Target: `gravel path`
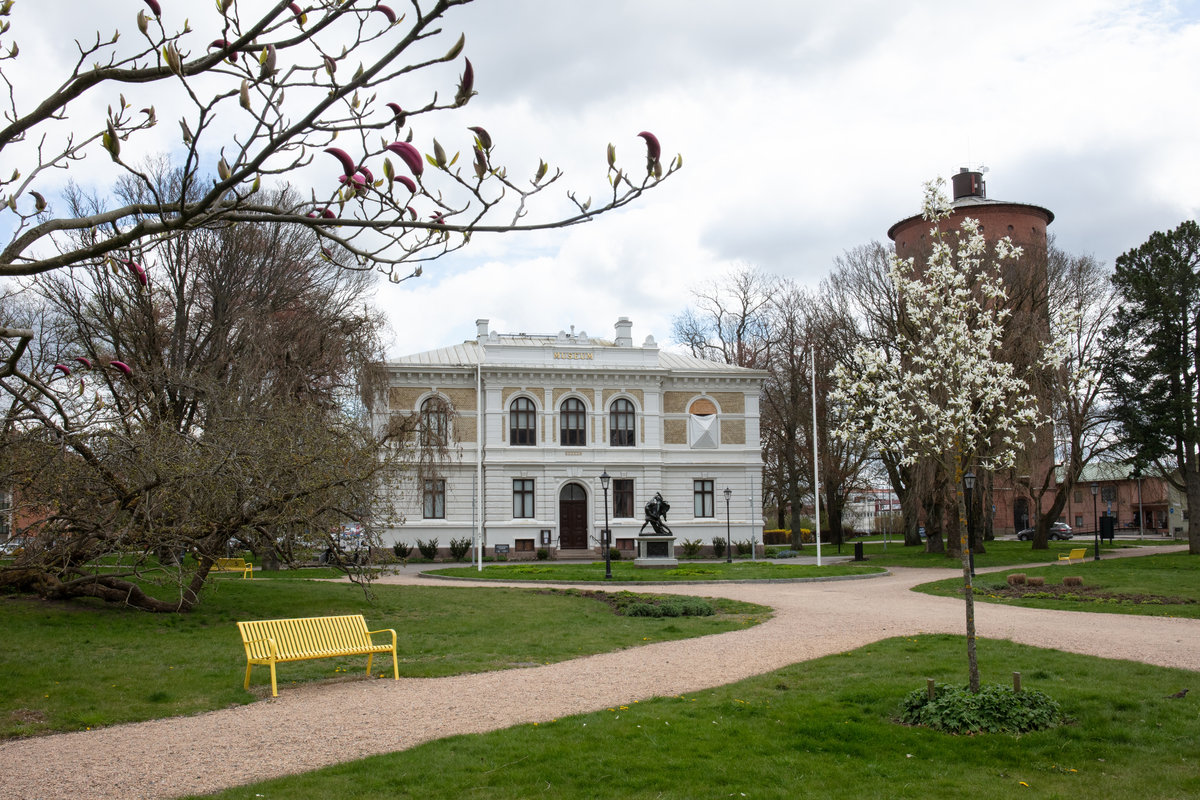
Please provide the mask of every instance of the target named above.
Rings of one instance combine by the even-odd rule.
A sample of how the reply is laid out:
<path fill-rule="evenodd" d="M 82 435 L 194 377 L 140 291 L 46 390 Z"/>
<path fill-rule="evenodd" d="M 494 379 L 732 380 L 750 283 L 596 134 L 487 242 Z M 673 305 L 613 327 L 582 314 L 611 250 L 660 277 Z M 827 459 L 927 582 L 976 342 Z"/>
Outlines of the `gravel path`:
<path fill-rule="evenodd" d="M 434 679 L 379 680 L 285 688 L 278 699 L 192 716 L 12 741 L 0 745 L 0 798 L 167 798 L 219 789 L 406 748 L 447 735 L 482 732 L 604 708 L 654 696 L 680 694 L 739 680 L 801 661 L 855 648 L 886 637 L 924 633 L 960 634 L 965 626 L 961 601 L 908 591 L 914 585 L 962 573 L 957 570 L 893 569 L 893 576 L 864 581 L 760 585 L 645 587 L 646 591 L 721 596 L 773 606 L 775 618 L 756 627 L 697 639 L 667 642 L 538 667 Z M 979 635 L 1086 654 L 1200 671 L 1200 620 L 1025 609 L 982 603 L 975 605 Z M 411 573 L 387 579 L 389 583 L 434 584 Z M 1142 549 L 1138 554 L 1181 549 L 1168 547 Z"/>

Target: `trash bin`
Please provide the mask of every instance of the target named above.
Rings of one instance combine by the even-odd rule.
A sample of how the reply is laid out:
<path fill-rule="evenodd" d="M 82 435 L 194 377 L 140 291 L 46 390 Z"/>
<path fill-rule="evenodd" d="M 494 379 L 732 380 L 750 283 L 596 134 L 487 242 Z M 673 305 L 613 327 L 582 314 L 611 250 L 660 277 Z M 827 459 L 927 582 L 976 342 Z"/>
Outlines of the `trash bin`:
<path fill-rule="evenodd" d="M 855 542 L 854 544 L 855 552 L 853 560 L 858 562 L 865 561 L 862 542 Z"/>

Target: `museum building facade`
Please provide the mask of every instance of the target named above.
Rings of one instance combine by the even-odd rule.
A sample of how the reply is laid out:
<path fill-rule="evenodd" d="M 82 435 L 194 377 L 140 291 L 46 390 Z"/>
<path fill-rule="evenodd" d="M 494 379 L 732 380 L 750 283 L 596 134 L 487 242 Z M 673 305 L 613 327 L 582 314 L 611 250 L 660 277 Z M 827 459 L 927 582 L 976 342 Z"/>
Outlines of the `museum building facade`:
<path fill-rule="evenodd" d="M 557 558 L 590 558 L 600 554 L 606 496 L 599 475 L 608 473 L 607 510 L 613 545 L 631 556 L 647 504 L 658 491 L 671 506 L 666 521 L 680 542 L 699 539 L 707 546 L 728 529 L 733 541 L 761 540 L 761 458 L 758 397 L 767 372 L 726 365 L 660 349 L 651 335 L 635 347 L 630 320 L 620 318 L 612 341 L 561 330 L 557 335 L 499 334 L 488 329 L 488 320 L 477 320 L 477 339 L 387 362 L 387 391 L 375 406 L 375 425 L 380 428 L 396 415 L 413 417 L 414 447 L 433 441 L 446 443 L 438 458 L 420 458 L 420 466 L 390 489 L 399 522 L 380 532 L 383 546 L 437 539 L 443 554 L 450 540 L 480 536 L 487 557 L 507 546 L 509 558 L 533 558 L 541 547 Z"/>

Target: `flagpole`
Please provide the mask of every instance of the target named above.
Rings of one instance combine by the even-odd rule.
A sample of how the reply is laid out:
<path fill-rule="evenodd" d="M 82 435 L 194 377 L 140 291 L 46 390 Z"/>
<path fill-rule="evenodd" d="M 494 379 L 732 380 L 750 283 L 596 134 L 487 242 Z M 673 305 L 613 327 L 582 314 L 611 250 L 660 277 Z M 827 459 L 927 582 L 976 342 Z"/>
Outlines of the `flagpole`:
<path fill-rule="evenodd" d="M 820 529 L 820 509 L 818 453 L 817 422 L 815 349 L 815 344 L 811 349 L 812 391 L 813 437 L 814 499 L 815 535 L 817 554 L 817 567 L 822 566 Z"/>

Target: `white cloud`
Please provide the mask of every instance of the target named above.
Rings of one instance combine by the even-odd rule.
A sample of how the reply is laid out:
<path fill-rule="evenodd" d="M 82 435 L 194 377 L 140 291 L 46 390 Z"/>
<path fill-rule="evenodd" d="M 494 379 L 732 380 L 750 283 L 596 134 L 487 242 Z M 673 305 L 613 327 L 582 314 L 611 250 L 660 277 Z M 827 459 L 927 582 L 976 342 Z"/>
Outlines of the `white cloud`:
<path fill-rule="evenodd" d="M 604 147 L 614 141 L 625 166 L 637 170 L 643 150 L 636 133 L 647 128 L 660 135 L 666 155 L 683 152 L 686 169 L 626 211 L 573 230 L 545 234 L 478 236 L 466 250 L 426 267 L 423 278 L 379 289 L 396 333 L 395 355 L 472 338 L 476 316 L 490 316 L 498 330 L 554 331 L 571 325 L 608 337 L 617 315 L 633 317 L 636 337 L 668 338 L 670 318 L 688 302 L 687 288 L 743 260 L 815 285 L 841 250 L 884 236 L 889 225 L 915 211 L 922 182 L 971 161 L 989 164 L 989 196 L 1051 207 L 1059 244 L 1110 261 L 1154 230 L 1176 226 L 1200 206 L 1194 131 L 1200 128 L 1200 40 L 1194 5 L 1120 0 L 1013 0 L 1007 4 L 763 1 L 740 13 L 710 0 L 617 1 L 510 0 L 478 3 L 447 15 L 447 35 L 465 31 L 480 93 L 467 108 L 416 123 L 416 142 L 427 150 L 434 135 L 452 152 L 469 148 L 468 124 L 488 127 L 512 175 L 532 174 L 541 156 L 568 175 L 545 196 L 537 213 L 562 212 L 567 187 L 598 200 L 605 189 Z M 138 0 L 84 4 L 49 1 L 17 4 L 12 21 L 23 51 L 16 74 L 26 97 L 41 90 L 72 35 L 86 39 L 96 23 L 111 31 L 114 13 L 129 36 Z M 439 69 L 440 88 L 426 78 L 395 82 L 392 99 L 413 107 L 435 90 L 452 91 L 462 62 Z M 177 108 L 158 107 L 162 124 L 147 147 L 177 147 Z M 165 19 L 191 13 L 193 28 L 209 24 L 213 8 L 163 0 Z M 76 173 L 100 183 L 106 174 L 95 156 Z M 311 180 L 325 180 L 334 167 L 316 164 Z"/>

